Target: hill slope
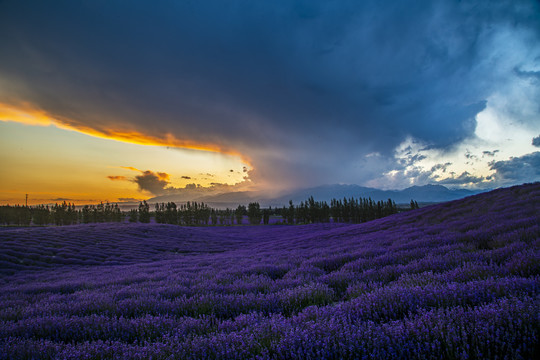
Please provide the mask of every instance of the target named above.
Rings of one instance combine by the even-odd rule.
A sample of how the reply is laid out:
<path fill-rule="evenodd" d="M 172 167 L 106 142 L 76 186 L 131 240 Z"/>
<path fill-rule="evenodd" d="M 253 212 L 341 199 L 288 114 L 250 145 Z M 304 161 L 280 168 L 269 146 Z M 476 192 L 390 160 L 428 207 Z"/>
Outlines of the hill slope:
<path fill-rule="evenodd" d="M 90 225 L 54 228 L 3 229 L 0 233 L 0 304 L 0 358 L 77 358 L 82 357 L 159 358 L 286 358 L 292 356 L 318 358 L 423 358 L 489 358 L 495 356 L 532 359 L 539 354 L 537 339 L 540 331 L 540 183 L 493 191 L 448 203 L 440 204 L 358 225 L 322 224 L 299 226 L 263 226 L 188 228 L 167 225 L 117 224 Z"/>

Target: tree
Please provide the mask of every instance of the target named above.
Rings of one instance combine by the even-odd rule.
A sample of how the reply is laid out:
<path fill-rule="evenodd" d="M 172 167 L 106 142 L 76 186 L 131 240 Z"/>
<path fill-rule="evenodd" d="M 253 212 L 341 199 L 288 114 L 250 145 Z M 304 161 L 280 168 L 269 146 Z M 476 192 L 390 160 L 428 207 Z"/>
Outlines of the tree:
<path fill-rule="evenodd" d="M 163 223 L 164 213 L 164 212 L 162 209 L 163 202 L 162 204 L 156 203 L 155 206 L 154 216 L 156 223 Z"/>
<path fill-rule="evenodd" d="M 165 223 L 170 224 L 178 224 L 178 212 L 176 204 L 173 202 L 169 202 L 166 204 L 164 216 L 165 222 Z"/>
<path fill-rule="evenodd" d="M 46 207 L 42 205 L 40 205 L 32 209 L 32 213 L 33 223 L 36 225 L 40 225 L 40 226 L 49 224 L 50 220 L 50 212 L 48 206 Z"/>
<path fill-rule="evenodd" d="M 254 203 L 249 203 L 247 211 L 250 224 L 255 225 L 260 223 L 262 219 L 262 214 L 260 208 L 260 206 L 258 202 L 252 202 Z"/>
<path fill-rule="evenodd" d="M 242 205 L 239 205 L 236 210 L 235 213 L 236 221 L 238 225 L 240 225 L 242 224 L 242 220 L 244 215 L 247 211 L 246 212 L 246 207 Z"/>
<path fill-rule="evenodd" d="M 289 200 L 289 208 L 287 212 L 287 223 L 292 225 L 293 223 L 294 225 L 295 213 L 295 208 L 293 204 L 292 200 Z"/>
<path fill-rule="evenodd" d="M 138 213 L 137 209 L 131 209 L 129 212 L 129 222 L 137 222 L 138 220 Z"/>
<path fill-rule="evenodd" d="M 149 206 L 145 200 L 142 202 L 140 202 L 138 210 L 139 214 L 139 221 L 142 223 L 149 223 L 150 221 L 150 215 Z"/>
<path fill-rule="evenodd" d="M 113 209 L 112 220 L 115 222 L 122 222 L 123 218 L 123 215 L 118 204 L 115 204 Z"/>
<path fill-rule="evenodd" d="M 267 225 L 269 224 L 269 220 L 270 216 L 271 208 L 269 209 L 264 209 L 263 212 L 263 224 Z"/>
<path fill-rule="evenodd" d="M 212 208 L 211 211 L 211 220 L 213 226 L 217 225 L 218 217 L 216 210 Z"/>

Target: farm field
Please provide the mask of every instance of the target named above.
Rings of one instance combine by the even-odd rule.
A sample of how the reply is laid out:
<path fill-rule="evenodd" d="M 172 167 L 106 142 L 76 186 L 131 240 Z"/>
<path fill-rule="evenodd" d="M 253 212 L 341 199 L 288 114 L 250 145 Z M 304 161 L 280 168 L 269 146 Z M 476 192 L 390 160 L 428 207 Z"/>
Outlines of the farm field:
<path fill-rule="evenodd" d="M 0 359 L 148 359 L 289 359 L 391 358 L 414 359 L 480 359 L 489 358 L 532 359 L 540 355 L 540 183 L 501 189 L 459 200 L 397 214 L 362 224 L 327 224 L 211 227 L 187 227 L 158 224 L 93 224 L 56 227 L 0 228 Z"/>

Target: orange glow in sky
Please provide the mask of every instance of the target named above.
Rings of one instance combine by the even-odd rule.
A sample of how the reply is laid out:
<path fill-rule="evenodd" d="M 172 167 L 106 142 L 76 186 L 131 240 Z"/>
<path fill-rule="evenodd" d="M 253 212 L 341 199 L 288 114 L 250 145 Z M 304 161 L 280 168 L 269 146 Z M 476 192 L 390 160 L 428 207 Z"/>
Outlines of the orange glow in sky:
<path fill-rule="evenodd" d="M 167 182 L 170 188 L 181 188 L 189 184 L 199 184 L 204 187 L 220 184 L 232 185 L 244 182 L 247 175 L 243 169 L 252 167 L 242 155 L 208 144 L 201 144 L 187 140 L 179 140 L 169 133 L 162 138 L 146 135 L 140 132 L 111 129 L 101 130 L 75 125 L 58 119 L 44 111 L 27 104 L 15 106 L 0 103 L 0 160 L 2 164 L 0 177 L 0 204 L 23 204 L 26 192 L 30 194 L 29 204 L 52 203 L 65 200 L 78 204 L 148 199 L 157 195 L 139 187 L 135 180 L 134 170 L 138 174 L 155 174 L 159 180 Z"/>
<path fill-rule="evenodd" d="M 0 103 L 0 121 L 11 121 L 29 125 L 49 126 L 55 123 L 55 120 L 50 117 L 46 112 L 38 109 L 32 108 L 30 104 L 25 103 L 18 106 L 14 106 L 6 104 Z"/>
<path fill-rule="evenodd" d="M 86 126 L 72 122 L 64 121 L 49 114 L 45 111 L 37 108 L 28 103 L 22 103 L 16 106 L 3 103 L 0 103 L 0 121 L 11 121 L 29 125 L 47 126 L 52 125 L 62 129 L 77 131 L 95 137 L 120 141 L 134 144 L 160 146 L 169 146 L 188 149 L 215 152 L 242 157 L 243 161 L 250 162 L 243 155 L 231 149 L 225 149 L 214 144 L 197 142 L 186 139 L 180 140 L 170 133 L 166 134 L 164 138 L 153 136 L 132 130 L 131 131 L 112 128 L 99 130 Z"/>

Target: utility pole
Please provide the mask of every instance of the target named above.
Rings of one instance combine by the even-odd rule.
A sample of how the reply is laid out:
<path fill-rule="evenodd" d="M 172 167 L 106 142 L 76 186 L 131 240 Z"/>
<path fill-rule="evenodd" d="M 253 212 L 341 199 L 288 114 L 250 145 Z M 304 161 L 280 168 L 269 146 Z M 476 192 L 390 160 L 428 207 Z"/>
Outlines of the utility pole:
<path fill-rule="evenodd" d="M 26 194 L 26 207 L 28 207 L 28 194 Z"/>

